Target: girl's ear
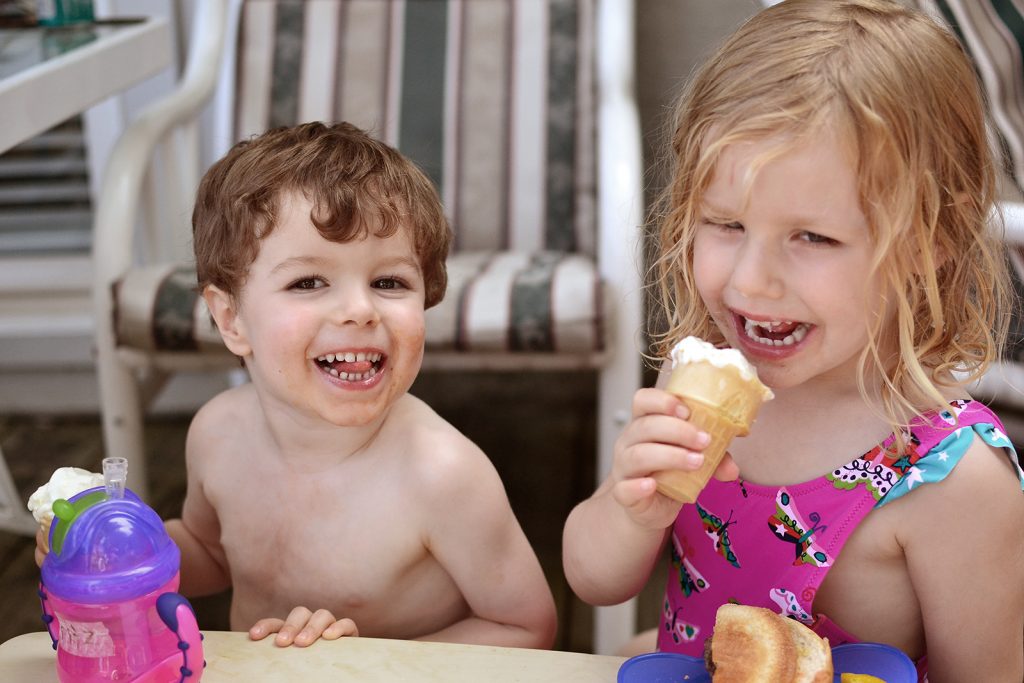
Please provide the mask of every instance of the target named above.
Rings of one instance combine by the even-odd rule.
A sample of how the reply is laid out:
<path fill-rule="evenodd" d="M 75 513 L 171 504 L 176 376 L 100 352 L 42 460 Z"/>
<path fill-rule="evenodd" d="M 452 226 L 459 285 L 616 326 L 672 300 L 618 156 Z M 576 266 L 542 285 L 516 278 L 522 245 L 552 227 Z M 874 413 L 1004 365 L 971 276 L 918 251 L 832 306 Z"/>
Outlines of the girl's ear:
<path fill-rule="evenodd" d="M 246 334 L 244 323 L 238 314 L 238 304 L 235 298 L 214 285 L 207 285 L 202 293 L 203 297 L 226 346 L 232 353 L 243 358 L 253 353 Z"/>

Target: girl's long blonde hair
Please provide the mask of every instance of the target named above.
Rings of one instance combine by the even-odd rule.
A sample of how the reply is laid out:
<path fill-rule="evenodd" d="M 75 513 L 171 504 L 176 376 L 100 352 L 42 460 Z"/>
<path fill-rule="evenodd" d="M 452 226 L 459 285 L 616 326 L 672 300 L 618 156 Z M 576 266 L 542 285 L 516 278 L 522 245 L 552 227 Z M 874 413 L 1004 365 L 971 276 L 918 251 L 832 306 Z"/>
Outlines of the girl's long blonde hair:
<path fill-rule="evenodd" d="M 1007 332 L 1011 292 L 1004 248 L 991 219 L 995 190 L 995 174 L 986 136 L 982 97 L 971 63 L 954 36 L 925 15 L 885 0 L 789 0 L 757 14 L 729 38 L 695 75 L 678 102 L 674 123 L 671 178 L 662 198 L 654 272 L 667 328 L 656 336 L 656 351 L 662 358 L 682 336 L 697 335 L 716 343 L 723 340 L 697 291 L 692 273 L 693 237 L 702 198 L 724 147 L 741 142 L 783 139 L 772 158 L 829 127 L 842 131 L 855 161 L 861 207 L 868 220 L 875 256 L 869 277 L 879 278 L 892 315 L 871 325 L 868 344 L 860 358 L 860 389 L 867 399 L 867 386 L 881 387 L 881 411 L 897 431 L 922 410 L 947 406 L 939 387 L 965 383 L 977 378 L 1000 354 Z"/>

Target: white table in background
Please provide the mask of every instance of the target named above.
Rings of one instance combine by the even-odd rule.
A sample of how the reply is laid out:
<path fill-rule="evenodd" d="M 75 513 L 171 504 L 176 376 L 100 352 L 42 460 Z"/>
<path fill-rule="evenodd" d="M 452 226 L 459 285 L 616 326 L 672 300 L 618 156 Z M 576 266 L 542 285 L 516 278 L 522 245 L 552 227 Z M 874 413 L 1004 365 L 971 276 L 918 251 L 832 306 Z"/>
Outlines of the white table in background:
<path fill-rule="evenodd" d="M 54 28 L 41 27 L 0 29 L 0 149 L 1 153 L 74 116 L 169 66 L 172 60 L 172 34 L 166 19 L 158 17 L 118 20 Z M 36 525 L 18 494 L 0 450 L 0 529 L 33 535 Z"/>
<path fill-rule="evenodd" d="M 66 120 L 108 97 L 155 74 L 170 65 L 172 57 L 172 36 L 167 20 L 158 16 L 134 20 L 119 20 L 57 28 L 22 28 L 0 29 L 0 109 L 3 113 L 3 124 L 0 128 L 0 153 Z"/>

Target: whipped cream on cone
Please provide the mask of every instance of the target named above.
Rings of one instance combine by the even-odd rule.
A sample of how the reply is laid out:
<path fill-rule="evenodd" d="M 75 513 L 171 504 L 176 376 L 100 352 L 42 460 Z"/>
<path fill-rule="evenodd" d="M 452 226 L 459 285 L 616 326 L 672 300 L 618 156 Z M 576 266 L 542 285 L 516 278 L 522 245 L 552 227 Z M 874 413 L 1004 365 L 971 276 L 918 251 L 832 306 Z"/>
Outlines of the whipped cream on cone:
<path fill-rule="evenodd" d="M 54 471 L 49 481 L 40 487 L 30 496 L 27 506 L 37 522 L 48 526 L 52 521 L 53 517 L 52 503 L 58 499 L 69 499 L 73 496 L 85 490 L 104 485 L 104 478 L 102 474 L 91 472 L 82 468 L 70 467 L 61 467 Z"/>
<path fill-rule="evenodd" d="M 690 336 L 677 343 L 670 353 L 673 368 L 682 364 L 702 362 L 707 362 L 718 368 L 732 367 L 736 369 L 742 379 L 760 384 L 756 369 L 738 350 L 729 348 L 718 348 L 698 337 Z M 769 400 L 774 397 L 770 389 L 762 385 L 763 400 Z"/>

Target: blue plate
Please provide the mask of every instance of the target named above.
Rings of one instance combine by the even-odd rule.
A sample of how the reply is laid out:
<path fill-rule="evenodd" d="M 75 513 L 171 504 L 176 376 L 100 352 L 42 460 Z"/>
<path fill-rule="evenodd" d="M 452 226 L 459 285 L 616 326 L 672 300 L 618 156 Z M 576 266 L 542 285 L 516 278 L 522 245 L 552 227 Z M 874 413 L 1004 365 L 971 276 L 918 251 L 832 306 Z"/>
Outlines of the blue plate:
<path fill-rule="evenodd" d="M 832 649 L 835 683 L 840 683 L 841 673 L 859 673 L 872 675 L 883 679 L 888 683 L 917 683 L 916 667 L 910 659 L 899 649 L 886 645 L 874 643 L 855 643 L 837 646 Z M 651 653 L 633 657 L 624 662 L 618 672 L 617 683 L 710 683 L 711 679 L 705 668 L 703 659 L 675 653 Z"/>
<path fill-rule="evenodd" d="M 617 679 L 618 683 L 710 683 L 711 679 L 705 668 L 703 659 L 675 653 L 649 653 L 630 658 L 619 668 Z"/>
<path fill-rule="evenodd" d="M 888 683 L 916 683 L 918 679 L 915 665 L 905 653 L 894 647 L 876 643 L 849 643 L 832 648 L 833 665 L 835 674 L 834 683 L 840 683 L 841 673 L 857 673 L 873 675 L 884 680 Z"/>

